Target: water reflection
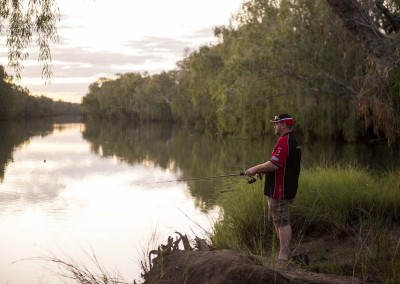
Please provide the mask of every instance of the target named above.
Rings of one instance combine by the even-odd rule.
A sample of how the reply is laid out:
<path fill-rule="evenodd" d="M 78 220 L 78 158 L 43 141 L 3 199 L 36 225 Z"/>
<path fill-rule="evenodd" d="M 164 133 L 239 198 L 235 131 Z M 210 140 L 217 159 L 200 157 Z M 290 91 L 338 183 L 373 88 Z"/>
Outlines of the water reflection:
<path fill-rule="evenodd" d="M 3 177 L 0 194 L 1 212 L 10 208 L 19 208 L 14 204 L 19 204 L 23 207 L 25 203 L 33 204 L 45 202 L 51 202 L 58 197 L 61 191 L 65 188 L 69 181 L 68 177 L 75 178 L 74 174 L 80 175 L 81 173 L 76 170 L 76 164 L 71 162 L 82 153 L 85 149 L 76 145 L 79 138 L 73 133 L 76 126 L 74 124 L 53 128 L 53 124 L 49 124 L 41 124 L 40 127 L 28 127 L 33 125 L 19 124 L 23 127 L 6 128 L 14 130 L 9 132 L 14 134 L 18 133 L 22 133 L 28 129 L 26 136 L 21 135 L 7 136 L 9 142 L 12 142 L 12 151 L 7 154 L 8 161 L 3 168 Z M 14 138 L 22 137 L 27 140 L 19 140 Z M 12 161 L 19 161 L 16 163 L 9 163 Z M 4 178 L 4 171 L 8 172 Z M 53 134 L 53 136 L 48 137 L 49 134 Z"/>
<path fill-rule="evenodd" d="M 33 123 L 23 122 L 25 123 L 12 122 L 10 123 L 0 122 L 0 135 L 1 139 L 0 156 L 0 181 L 4 180 L 4 173 L 7 166 L 13 159 L 13 156 L 12 156 L 14 149 L 25 143 L 29 142 L 29 139 L 35 135 L 45 135 L 52 131 L 53 127 L 52 123 L 48 123 L 44 122 L 40 123 Z"/>
<path fill-rule="evenodd" d="M 82 136 L 89 141 L 92 149 L 95 153 L 104 157 L 115 157 L 119 160 L 133 165 L 140 164 L 144 165 L 153 164 L 159 166 L 164 170 L 175 173 L 177 179 L 186 179 L 241 172 L 252 162 L 266 155 L 265 151 L 269 147 L 261 146 L 261 142 L 251 142 L 251 151 L 245 151 L 249 141 L 245 141 L 237 139 L 225 139 L 211 132 L 197 133 L 168 124 L 140 124 L 140 125 L 125 123 L 110 124 L 106 123 L 99 124 L 88 122 Z M 189 182 L 190 193 L 196 198 L 197 205 L 204 210 L 208 209 L 218 195 L 218 189 L 222 180 L 209 180 Z M 136 181 L 137 186 L 141 182 L 146 184 L 163 180 L 159 175 L 147 175 Z"/>
<path fill-rule="evenodd" d="M 157 179 L 170 180 L 177 178 L 176 173 L 180 172 L 173 164 L 169 154 L 165 155 L 166 159 L 155 160 L 164 154 L 151 154 L 150 150 L 142 151 L 136 141 L 138 136 L 130 136 L 133 144 L 123 145 L 126 141 L 124 135 L 137 131 L 137 127 L 123 129 L 117 127 L 123 134 L 101 130 L 78 123 L 51 125 L 47 128 L 22 127 L 18 125 L 11 125 L 1 133 L 15 133 L 27 131 L 23 139 L 14 139 L 12 135 L 7 136 L 9 140 L 3 139 L 0 143 L 9 144 L 9 152 L 5 151 L 3 179 L 0 185 L 0 227 L 2 231 L 0 235 L 0 283 L 65 283 L 54 278 L 51 269 L 44 274 L 42 264 L 19 262 L 12 264 L 15 260 L 47 254 L 83 259 L 86 252 L 93 250 L 101 263 L 112 271 L 117 269 L 128 280 L 140 273 L 137 261 L 141 259 L 141 246 L 146 247 L 150 237 L 156 232 L 161 239 L 157 240 L 158 244 L 175 231 L 188 232 L 196 232 L 195 224 L 188 220 L 187 216 L 207 228 L 209 215 L 201 212 L 195 205 L 186 184 L 182 183 L 165 186 L 145 185 L 144 181 Z M 157 141 L 159 148 L 166 140 L 159 130 L 147 133 L 148 137 Z M 81 137 L 89 135 L 96 130 L 89 143 Z"/>

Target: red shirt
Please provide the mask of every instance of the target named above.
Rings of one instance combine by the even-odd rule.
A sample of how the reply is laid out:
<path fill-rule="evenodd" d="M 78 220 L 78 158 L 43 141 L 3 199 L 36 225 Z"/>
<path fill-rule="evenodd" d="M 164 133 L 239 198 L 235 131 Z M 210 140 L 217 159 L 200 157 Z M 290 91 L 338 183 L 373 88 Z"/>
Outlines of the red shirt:
<path fill-rule="evenodd" d="M 288 132 L 279 138 L 273 151 L 270 160 L 270 162 L 277 166 L 278 170 L 266 173 L 266 180 L 264 190 L 264 194 L 275 199 L 292 199 L 297 195 L 298 181 L 300 171 L 301 153 L 301 149 L 293 132 Z"/>

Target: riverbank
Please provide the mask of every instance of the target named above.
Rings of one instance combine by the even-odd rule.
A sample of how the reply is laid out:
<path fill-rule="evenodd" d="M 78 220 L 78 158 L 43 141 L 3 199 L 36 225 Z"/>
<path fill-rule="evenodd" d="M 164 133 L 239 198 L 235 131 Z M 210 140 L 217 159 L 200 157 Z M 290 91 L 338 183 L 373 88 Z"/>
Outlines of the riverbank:
<path fill-rule="evenodd" d="M 262 182 L 251 185 L 240 183 L 226 183 L 224 192 L 219 200 L 224 212 L 223 218 L 215 224 L 214 231 L 210 237 L 211 244 L 216 250 L 212 253 L 195 252 L 173 253 L 162 258 L 162 263 L 155 259 L 156 266 L 147 275 L 145 283 L 175 283 L 176 279 L 185 280 L 185 283 L 400 283 L 400 228 L 399 224 L 400 200 L 400 173 L 395 171 L 388 172 L 380 176 L 375 176 L 367 170 L 355 167 L 325 166 L 302 171 L 298 195 L 291 209 L 293 232 L 292 255 L 298 256 L 287 262 L 276 261 L 278 242 L 271 225 L 264 216 L 265 206 L 262 196 Z"/>
<path fill-rule="evenodd" d="M 381 243 L 378 248 L 374 247 L 374 237 L 368 229 L 356 235 L 342 236 L 323 233 L 319 235 L 309 235 L 299 243 L 295 244 L 293 254 L 297 256 L 286 262 L 278 261 L 275 253 L 266 252 L 262 255 L 257 255 L 225 249 L 210 248 L 197 250 L 187 250 L 169 249 L 152 260 L 152 268 L 143 274 L 144 284 L 191 283 L 228 283 L 233 284 L 248 283 L 288 283 L 297 284 L 308 283 L 323 284 L 398 283 L 398 250 L 400 235 L 400 226 L 398 225 L 384 231 L 390 243 Z M 363 265 L 363 274 L 358 269 L 359 264 Z M 380 250 L 385 245 L 386 249 Z M 376 262 L 379 258 L 380 262 Z"/>
<path fill-rule="evenodd" d="M 213 283 L 217 284 L 222 283 L 238 284 L 245 283 L 249 284 L 266 283 L 278 283 L 282 284 L 286 283 L 297 284 L 305 283 L 332 284 L 342 284 L 373 283 L 364 279 L 360 279 L 353 275 L 351 276 L 337 275 L 311 271 L 305 266 L 314 261 L 311 248 L 310 254 L 303 254 L 302 262 L 299 258 L 287 262 L 277 261 L 276 258 L 264 256 L 265 257 L 247 255 L 227 249 L 212 249 L 207 251 L 197 250 L 183 250 L 167 251 L 152 260 L 153 267 L 143 275 L 144 280 L 143 284 L 192 283 Z M 327 260 L 330 249 L 327 249 Z"/>
<path fill-rule="evenodd" d="M 391 171 L 377 176 L 365 169 L 355 167 L 325 166 L 302 171 L 300 178 L 299 191 L 291 210 L 291 219 L 293 230 L 292 251 L 294 255 L 307 254 L 310 259 L 309 265 L 303 267 L 306 271 L 355 277 L 366 282 L 391 283 L 400 283 L 400 231 L 399 227 L 400 215 L 400 171 Z M 228 185 L 231 190 L 225 193 L 221 198 L 220 203 L 224 211 L 223 221 L 217 222 L 211 239 L 216 248 L 229 248 L 242 253 L 266 257 L 264 263 L 268 265 L 276 254 L 279 245 L 271 225 L 264 216 L 265 206 L 262 196 L 262 184 L 252 186 L 232 184 Z"/>

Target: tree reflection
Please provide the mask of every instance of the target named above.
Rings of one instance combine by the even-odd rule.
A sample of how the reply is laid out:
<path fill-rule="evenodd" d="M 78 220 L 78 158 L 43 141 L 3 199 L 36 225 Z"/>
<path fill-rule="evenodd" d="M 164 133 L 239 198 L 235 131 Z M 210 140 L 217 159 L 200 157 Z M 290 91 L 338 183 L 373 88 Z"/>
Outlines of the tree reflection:
<path fill-rule="evenodd" d="M 125 122 L 105 123 L 92 122 L 85 123 L 84 139 L 89 141 L 94 152 L 105 157 L 115 157 L 130 164 L 145 164 L 150 163 L 175 173 L 178 179 L 186 179 L 233 173 L 237 173 L 244 170 L 246 166 L 266 156 L 266 146 L 262 147 L 260 143 L 235 139 L 226 139 L 210 131 L 200 132 L 192 131 L 169 124 L 152 123 L 144 124 L 138 124 Z M 220 190 L 223 179 L 211 179 L 213 180 L 193 181 L 188 183 L 191 194 L 195 197 L 199 207 L 206 210 L 212 205 Z M 243 150 L 250 145 L 251 151 Z"/>
<path fill-rule="evenodd" d="M 21 145 L 28 143 L 32 137 L 39 136 L 45 136 L 51 134 L 53 130 L 53 120 L 36 120 L 38 121 L 10 122 L 0 122 L 0 135 L 1 139 L 0 144 L 0 181 L 3 181 L 5 172 L 7 165 L 13 161 L 13 151 Z"/>

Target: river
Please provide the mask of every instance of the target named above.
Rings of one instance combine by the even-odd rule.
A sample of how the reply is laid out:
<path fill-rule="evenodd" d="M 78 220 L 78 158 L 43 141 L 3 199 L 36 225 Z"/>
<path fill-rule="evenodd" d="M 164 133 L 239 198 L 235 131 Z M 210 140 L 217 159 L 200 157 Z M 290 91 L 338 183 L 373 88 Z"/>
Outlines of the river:
<path fill-rule="evenodd" d="M 168 124 L 137 124 L 130 122 L 101 123 L 89 122 L 83 123 L 78 120 L 42 120 L 26 122 L 0 123 L 0 283 L 20 284 L 31 283 L 63 283 L 67 280 L 57 274 L 65 272 L 52 262 L 44 260 L 50 257 L 68 261 L 95 271 L 94 257 L 113 276 L 118 276 L 129 282 L 140 278 L 140 261 L 144 260 L 149 250 L 156 248 L 161 243 L 165 244 L 168 236 L 176 237 L 175 230 L 191 237 L 197 236 L 206 238 L 219 214 L 218 197 L 224 178 L 219 179 L 179 182 L 175 180 L 237 173 L 267 158 L 274 144 L 274 138 L 256 141 L 225 137 L 213 132 L 199 132 L 187 130 Z M 341 163 L 360 164 L 375 172 L 399 167 L 399 156 L 384 146 L 352 145 L 336 145 L 324 143 L 303 145 L 303 167 L 310 167 L 323 163 Z M 228 177 L 238 179 L 245 177 Z"/>

